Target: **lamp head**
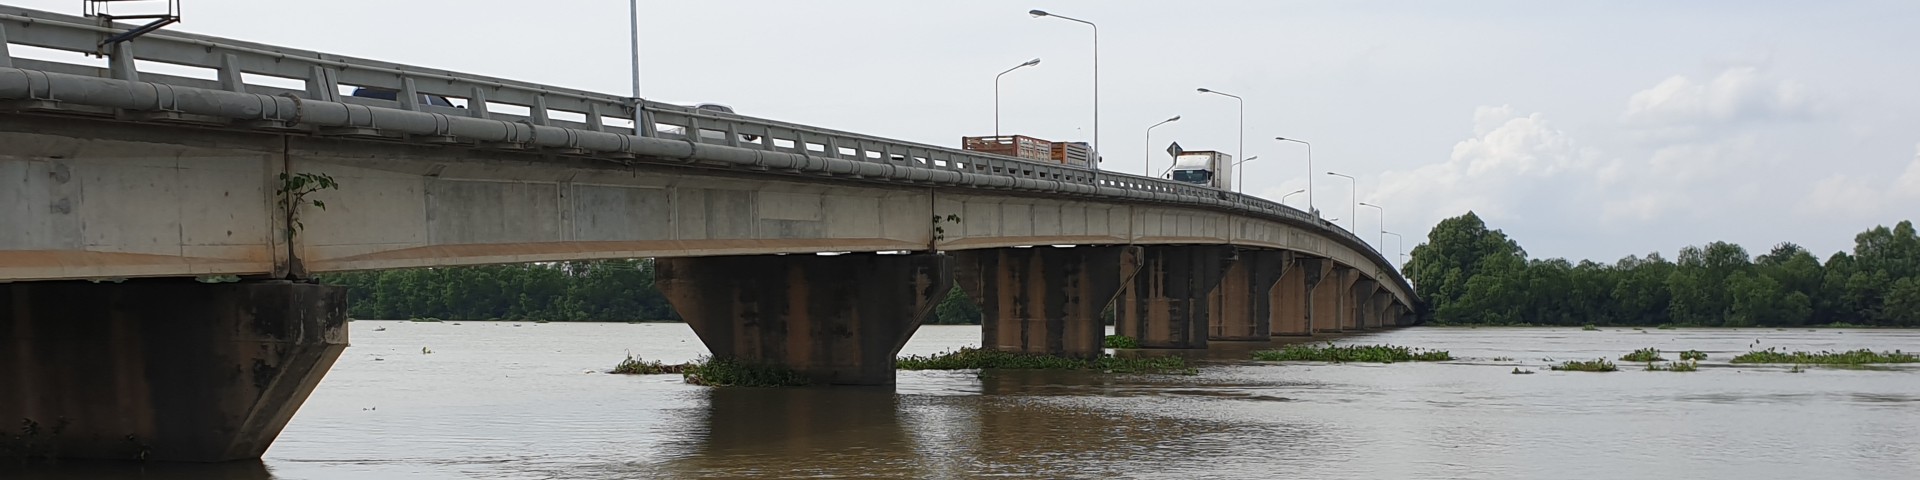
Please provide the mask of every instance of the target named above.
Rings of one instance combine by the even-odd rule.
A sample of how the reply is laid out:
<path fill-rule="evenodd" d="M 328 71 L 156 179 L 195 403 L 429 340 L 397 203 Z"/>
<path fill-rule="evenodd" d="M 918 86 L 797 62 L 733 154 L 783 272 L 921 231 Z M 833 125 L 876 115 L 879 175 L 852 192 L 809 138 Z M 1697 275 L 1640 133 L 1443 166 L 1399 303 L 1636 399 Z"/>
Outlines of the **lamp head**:
<path fill-rule="evenodd" d="M 1180 120 L 1183 117 L 1179 116 L 1175 116 L 1170 118 L 1165 122 L 1172 122 Z"/>
<path fill-rule="evenodd" d="M 1041 62 L 1041 58 L 1035 58 L 1020 65 L 1024 67 L 1027 66 L 1033 66 L 1037 65 Z"/>
<path fill-rule="evenodd" d="M 1212 92 L 1209 89 L 1205 88 L 1199 88 L 1196 90 L 1200 93 L 1208 93 Z"/>
<path fill-rule="evenodd" d="M 1034 9 L 1036 10 L 1030 10 L 1028 13 L 1034 17 L 1042 17 L 1049 16 L 1049 13 L 1042 10 Z"/>

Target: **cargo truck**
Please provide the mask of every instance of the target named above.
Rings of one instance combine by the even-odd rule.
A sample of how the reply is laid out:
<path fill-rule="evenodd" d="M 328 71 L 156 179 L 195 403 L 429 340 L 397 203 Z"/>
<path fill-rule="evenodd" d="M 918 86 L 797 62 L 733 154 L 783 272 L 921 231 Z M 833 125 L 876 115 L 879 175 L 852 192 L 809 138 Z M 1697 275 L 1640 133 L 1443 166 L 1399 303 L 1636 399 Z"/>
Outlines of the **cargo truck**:
<path fill-rule="evenodd" d="M 1090 150 L 1085 142 L 1053 142 L 1041 139 L 1019 135 L 997 136 L 962 137 L 962 148 L 966 150 L 1007 156 L 1030 160 L 1050 161 L 1074 167 L 1089 168 Z"/>
<path fill-rule="evenodd" d="M 1185 151 L 1176 156 L 1173 166 L 1170 171 L 1169 178 L 1175 181 L 1206 186 L 1223 190 L 1232 189 L 1232 155 L 1214 151 Z"/>

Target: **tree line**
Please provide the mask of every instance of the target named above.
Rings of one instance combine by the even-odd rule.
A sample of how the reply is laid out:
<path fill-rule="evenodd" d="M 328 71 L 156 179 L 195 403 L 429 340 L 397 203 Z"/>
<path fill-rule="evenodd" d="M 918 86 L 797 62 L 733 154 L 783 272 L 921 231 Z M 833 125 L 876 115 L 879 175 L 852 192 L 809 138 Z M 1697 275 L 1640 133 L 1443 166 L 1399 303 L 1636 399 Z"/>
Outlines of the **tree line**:
<path fill-rule="evenodd" d="M 654 262 L 650 259 L 607 260 L 403 269 L 326 274 L 319 278 L 323 283 L 348 287 L 349 316 L 361 319 L 424 319 L 590 321 L 676 321 L 681 319 L 654 283 Z M 956 288 L 938 305 L 930 324 L 980 324 L 981 313 L 976 305 Z"/>
<path fill-rule="evenodd" d="M 1683 248 L 1671 262 L 1657 252 L 1624 258 L 1610 264 L 1560 259 L 1530 259 L 1518 243 L 1471 213 L 1441 221 L 1414 250 L 1406 269 L 1427 308 L 1428 321 L 1437 324 L 1478 324 L 1742 326 L 1857 325 L 1920 327 L 1920 241 L 1910 220 L 1891 228 L 1879 226 L 1857 234 L 1852 252 L 1836 252 L 1824 262 L 1797 244 L 1781 243 L 1756 258 L 1739 245 L 1723 242 Z"/>

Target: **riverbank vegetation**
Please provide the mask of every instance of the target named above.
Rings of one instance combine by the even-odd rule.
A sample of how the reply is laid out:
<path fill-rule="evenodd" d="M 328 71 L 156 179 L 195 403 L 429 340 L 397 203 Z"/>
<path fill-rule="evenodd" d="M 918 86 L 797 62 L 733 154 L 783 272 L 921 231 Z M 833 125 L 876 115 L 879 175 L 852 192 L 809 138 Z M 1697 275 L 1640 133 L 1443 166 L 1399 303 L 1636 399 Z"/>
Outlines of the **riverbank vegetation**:
<path fill-rule="evenodd" d="M 687 364 L 675 364 L 669 365 L 657 360 L 644 360 L 630 354 L 609 373 L 620 374 L 645 375 L 658 374 L 683 373 L 687 367 Z"/>
<path fill-rule="evenodd" d="M 1189 374 L 1198 373 L 1183 358 L 1171 356 L 1139 357 L 1119 357 L 1105 355 L 1092 359 L 1078 359 L 973 348 L 962 348 L 958 350 L 929 355 L 907 355 L 896 360 L 896 368 L 903 370 L 965 370 L 998 369 L 1055 370 L 1092 370 L 1107 373 L 1156 373 Z"/>
<path fill-rule="evenodd" d="M 1785 364 L 1808 365 L 1850 365 L 1920 363 L 1920 357 L 1897 350 L 1889 352 L 1876 352 L 1866 349 L 1838 352 L 1829 351 L 1811 352 L 1798 351 L 1787 352 L 1770 348 L 1762 351 L 1753 351 L 1734 357 L 1730 362 L 1738 364 Z"/>
<path fill-rule="evenodd" d="M 1666 360 L 1660 356 L 1660 351 L 1651 347 L 1639 349 L 1621 357 L 1621 361 L 1641 363 Z"/>
<path fill-rule="evenodd" d="M 1117 335 L 1107 335 L 1104 340 L 1104 348 L 1115 349 L 1135 349 L 1139 348 L 1139 344 L 1137 340 L 1129 336 Z"/>
<path fill-rule="evenodd" d="M 1617 371 L 1617 366 L 1613 363 L 1603 358 L 1590 361 L 1566 361 L 1558 365 L 1550 366 L 1551 370 L 1560 371 L 1606 372 L 1610 372 Z"/>
<path fill-rule="evenodd" d="M 1305 361 L 1387 363 L 1419 361 L 1445 361 L 1453 360 L 1448 351 L 1423 349 L 1389 345 L 1337 345 L 1327 343 L 1290 345 L 1276 350 L 1264 350 L 1253 352 L 1253 359 L 1264 361 Z"/>
<path fill-rule="evenodd" d="M 1910 220 L 1858 233 L 1853 251 L 1834 253 L 1824 262 L 1800 246 L 1785 242 L 1754 258 L 1740 245 L 1723 242 L 1684 247 L 1673 262 L 1656 253 L 1627 257 L 1611 264 L 1560 259 L 1530 259 L 1517 242 L 1498 230 L 1491 230 L 1472 212 L 1440 222 L 1429 234 L 1427 242 L 1415 247 L 1406 269 L 1428 307 L 1429 324 L 1511 325 L 1525 323 L 1562 326 L 1613 325 L 1712 327 L 1846 325 L 1920 327 L 1920 238 Z"/>

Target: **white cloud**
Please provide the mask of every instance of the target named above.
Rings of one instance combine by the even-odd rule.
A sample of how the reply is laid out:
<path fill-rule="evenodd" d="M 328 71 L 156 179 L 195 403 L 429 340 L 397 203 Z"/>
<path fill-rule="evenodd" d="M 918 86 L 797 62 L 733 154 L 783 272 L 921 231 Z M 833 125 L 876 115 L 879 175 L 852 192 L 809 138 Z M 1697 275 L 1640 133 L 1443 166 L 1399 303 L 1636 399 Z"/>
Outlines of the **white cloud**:
<path fill-rule="evenodd" d="M 1920 144 L 1916 144 L 1916 156 L 1908 166 L 1904 173 L 1897 179 L 1892 188 L 1892 195 L 1898 198 L 1920 198 Z"/>
<path fill-rule="evenodd" d="M 1873 218 L 1885 212 L 1908 215 L 1915 207 L 1904 203 L 1920 198 L 1920 152 L 1907 166 L 1902 174 L 1891 181 L 1884 189 L 1875 186 L 1868 179 L 1841 174 L 1832 175 L 1818 182 L 1798 204 L 1794 212 L 1804 215 L 1815 217 Z"/>
<path fill-rule="evenodd" d="M 1766 77 L 1756 67 L 1736 67 L 1725 70 L 1709 81 L 1696 81 L 1684 75 L 1672 76 L 1652 87 L 1635 93 L 1630 97 L 1623 119 L 1629 123 L 1643 126 L 1677 128 L 1687 131 L 1705 124 L 1720 124 L 1756 120 L 1804 118 L 1812 113 L 1812 103 L 1803 84 L 1790 80 L 1777 81 Z"/>
<path fill-rule="evenodd" d="M 1604 166 L 1595 154 L 1580 147 L 1569 135 L 1553 126 L 1539 113 L 1522 116 L 1509 106 L 1481 106 L 1474 111 L 1475 136 L 1456 143 L 1445 162 L 1426 165 L 1407 171 L 1390 171 L 1382 174 L 1377 197 L 1382 201 L 1405 206 L 1416 219 L 1425 222 L 1456 215 L 1472 210 L 1489 219 L 1514 218 L 1520 209 L 1542 211 L 1536 208 L 1541 201 L 1562 201 L 1560 184 L 1585 182 Z"/>

